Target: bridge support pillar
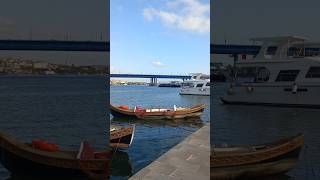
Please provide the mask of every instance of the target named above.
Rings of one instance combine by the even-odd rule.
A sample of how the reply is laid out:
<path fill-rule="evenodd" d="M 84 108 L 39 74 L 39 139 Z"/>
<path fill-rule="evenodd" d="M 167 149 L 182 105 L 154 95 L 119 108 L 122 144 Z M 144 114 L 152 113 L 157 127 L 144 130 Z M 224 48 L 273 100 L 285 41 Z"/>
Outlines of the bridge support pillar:
<path fill-rule="evenodd" d="M 157 78 L 150 78 L 150 84 L 148 85 L 152 86 L 156 86 L 157 84 Z"/>

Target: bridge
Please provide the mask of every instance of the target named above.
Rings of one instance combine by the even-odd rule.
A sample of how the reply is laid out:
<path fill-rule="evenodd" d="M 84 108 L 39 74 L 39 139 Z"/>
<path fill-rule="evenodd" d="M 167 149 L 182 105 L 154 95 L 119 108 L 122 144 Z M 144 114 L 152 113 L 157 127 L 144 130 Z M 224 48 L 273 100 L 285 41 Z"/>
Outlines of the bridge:
<path fill-rule="evenodd" d="M 157 80 L 158 78 L 173 79 L 183 79 L 181 80 L 191 79 L 191 76 L 187 75 L 160 75 L 144 74 L 110 74 L 110 77 L 113 78 L 150 78 L 150 85 L 155 85 L 157 84 Z"/>
<path fill-rule="evenodd" d="M 0 40 L 0 50 L 6 50 L 27 51 L 83 51 L 104 52 L 109 52 L 110 50 L 110 44 L 109 42 L 101 41 L 71 41 L 51 40 Z"/>

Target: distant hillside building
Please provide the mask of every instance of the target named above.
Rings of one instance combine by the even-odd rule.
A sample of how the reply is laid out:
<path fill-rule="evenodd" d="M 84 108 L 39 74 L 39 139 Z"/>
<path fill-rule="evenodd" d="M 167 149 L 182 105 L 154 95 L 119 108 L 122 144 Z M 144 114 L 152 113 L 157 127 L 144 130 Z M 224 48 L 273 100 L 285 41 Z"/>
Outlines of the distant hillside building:
<path fill-rule="evenodd" d="M 36 69 L 47 69 L 48 67 L 48 63 L 47 62 L 37 61 L 39 62 L 34 62 L 33 64 L 33 68 Z"/>

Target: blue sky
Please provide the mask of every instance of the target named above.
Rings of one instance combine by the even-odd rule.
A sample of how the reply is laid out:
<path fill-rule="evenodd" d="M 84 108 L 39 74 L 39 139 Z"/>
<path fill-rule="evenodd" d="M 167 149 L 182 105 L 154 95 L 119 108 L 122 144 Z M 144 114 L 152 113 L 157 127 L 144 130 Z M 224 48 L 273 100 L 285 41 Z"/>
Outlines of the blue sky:
<path fill-rule="evenodd" d="M 187 74 L 195 72 L 209 73 L 210 51 L 209 53 L 210 35 L 210 22 L 209 13 L 210 9 L 209 0 L 115 0 L 111 0 L 110 9 L 110 39 L 111 49 L 110 53 L 111 73 L 129 73 L 162 74 Z"/>

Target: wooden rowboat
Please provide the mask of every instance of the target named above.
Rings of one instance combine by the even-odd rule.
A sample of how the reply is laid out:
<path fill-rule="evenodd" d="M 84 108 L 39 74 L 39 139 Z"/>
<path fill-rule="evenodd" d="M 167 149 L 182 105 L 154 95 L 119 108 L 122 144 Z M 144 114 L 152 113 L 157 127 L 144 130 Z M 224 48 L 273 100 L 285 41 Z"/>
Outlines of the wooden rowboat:
<path fill-rule="evenodd" d="M 121 127 L 112 125 L 110 128 L 110 146 L 114 149 L 126 149 L 130 147 L 133 141 L 134 134 L 135 130 L 135 126 L 130 127 L 126 128 Z"/>
<path fill-rule="evenodd" d="M 212 148 L 210 159 L 211 179 L 226 179 L 247 178 L 268 176 L 286 173 L 288 171 L 294 167 L 297 162 L 299 157 L 300 151 L 304 143 L 304 136 L 300 134 L 291 138 L 281 140 L 277 142 L 269 144 L 246 147 L 222 148 Z"/>
<path fill-rule="evenodd" d="M 88 150 L 84 150 L 89 148 L 88 143 L 81 144 L 81 147 L 79 151 L 64 151 L 60 150 L 55 152 L 51 152 L 45 151 L 35 148 L 30 144 L 21 142 L 7 135 L 0 134 L 0 163 L 14 175 L 22 175 L 28 177 L 59 177 L 101 179 L 107 179 L 109 176 L 109 168 L 110 152 L 95 152 Z M 86 156 L 91 152 L 92 152 L 91 156 Z"/>
<path fill-rule="evenodd" d="M 117 107 L 117 106 L 110 105 L 111 110 L 111 114 L 116 117 L 132 118 L 145 119 L 175 119 L 179 119 L 197 117 L 201 116 L 204 110 L 205 106 L 203 103 L 202 105 L 198 105 L 190 108 L 176 108 L 175 105 L 173 109 L 163 109 L 159 108 L 151 109 L 141 109 L 136 107 L 132 109 L 130 109 L 126 106 L 121 106 Z"/>

